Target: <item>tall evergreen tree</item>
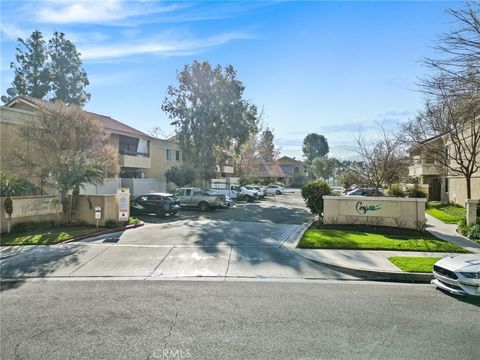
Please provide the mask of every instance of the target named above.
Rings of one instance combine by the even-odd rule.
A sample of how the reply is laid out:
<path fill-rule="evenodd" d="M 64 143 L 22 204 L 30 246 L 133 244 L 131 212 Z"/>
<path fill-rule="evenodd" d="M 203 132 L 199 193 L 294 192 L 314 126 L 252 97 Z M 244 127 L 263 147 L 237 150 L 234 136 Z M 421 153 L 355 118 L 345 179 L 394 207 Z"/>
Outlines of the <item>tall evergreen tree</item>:
<path fill-rule="evenodd" d="M 207 180 L 213 176 L 216 164 L 221 162 L 224 150 L 228 150 L 234 143 L 236 152 L 239 152 L 241 147 L 257 129 L 257 107 L 244 99 L 243 94 L 245 88 L 241 81 L 237 79 L 235 69 L 230 65 L 223 69 L 220 65 L 213 67 L 206 61 L 202 62 L 194 61 L 191 65 L 187 65 L 177 74 L 178 86 L 169 86 L 162 108 L 173 121 L 172 125 L 176 126 L 179 140 L 185 151 L 200 170 L 202 179 Z"/>
<path fill-rule="evenodd" d="M 25 39 L 18 38 L 18 43 L 16 57 L 17 64 L 12 62 L 10 66 L 14 71 L 15 75 L 12 85 L 17 89 L 20 95 L 25 95 L 41 99 L 47 95 L 50 89 L 50 76 L 47 62 L 48 60 L 48 53 L 46 45 L 41 32 L 36 30 L 31 35 L 29 38 Z"/>
<path fill-rule="evenodd" d="M 260 160 L 265 163 L 272 163 L 275 159 L 275 157 L 279 154 L 273 142 L 274 138 L 273 132 L 268 128 L 261 133 L 259 144 L 258 143 L 259 148 L 259 152 Z"/>
<path fill-rule="evenodd" d="M 329 148 L 327 140 L 324 136 L 316 133 L 310 133 L 304 138 L 303 145 L 302 149 L 307 161 L 310 165 L 314 158 L 318 157 L 322 157 L 327 155 L 329 151 Z"/>
<path fill-rule="evenodd" d="M 51 82 L 51 89 L 54 96 L 49 100 L 60 100 L 67 104 L 74 104 L 82 106 L 90 99 L 90 95 L 86 92 L 85 88 L 89 83 L 86 72 L 82 67 L 82 62 L 80 58 L 80 54 L 73 43 L 65 38 L 65 34 L 61 32 L 54 32 L 53 38 L 49 40 L 48 46 L 51 60 L 50 64 Z"/>

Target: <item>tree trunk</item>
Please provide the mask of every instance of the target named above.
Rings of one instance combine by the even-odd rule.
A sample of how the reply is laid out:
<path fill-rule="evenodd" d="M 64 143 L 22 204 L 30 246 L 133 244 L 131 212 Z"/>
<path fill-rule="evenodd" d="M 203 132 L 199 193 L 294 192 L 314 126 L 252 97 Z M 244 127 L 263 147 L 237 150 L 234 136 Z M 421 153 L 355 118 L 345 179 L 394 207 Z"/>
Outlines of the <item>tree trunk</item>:
<path fill-rule="evenodd" d="M 471 199 L 471 176 L 466 176 L 467 193 L 467 200 L 470 199 Z"/>
<path fill-rule="evenodd" d="M 70 216 L 73 217 L 74 214 L 78 204 L 80 190 L 80 186 L 78 185 L 76 185 L 73 190 L 72 193 L 72 204 Z"/>

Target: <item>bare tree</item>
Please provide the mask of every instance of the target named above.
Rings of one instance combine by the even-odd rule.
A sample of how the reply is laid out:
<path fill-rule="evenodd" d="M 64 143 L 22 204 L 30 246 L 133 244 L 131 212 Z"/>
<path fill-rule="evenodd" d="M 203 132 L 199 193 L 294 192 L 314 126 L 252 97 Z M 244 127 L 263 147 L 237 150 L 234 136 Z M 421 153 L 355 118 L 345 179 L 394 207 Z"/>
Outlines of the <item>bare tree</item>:
<path fill-rule="evenodd" d="M 61 102 L 47 103 L 41 109 L 40 115 L 34 120 L 26 124 L 21 130 L 24 137 L 31 145 L 32 149 L 17 149 L 18 160 L 30 169 L 32 176 L 43 177 L 57 190 L 68 221 L 75 206 L 75 199 L 79 192 L 82 185 L 90 183 L 101 183 L 106 176 L 118 173 L 118 152 L 108 142 L 109 135 L 105 132 L 93 115 L 74 105 L 67 106 Z M 67 202 L 67 194 L 72 190 L 72 197 Z"/>
<path fill-rule="evenodd" d="M 478 76 L 471 77 L 471 74 L 478 74 L 480 67 L 480 3 L 476 1 L 467 1 L 465 9 L 448 9 L 447 12 L 453 18 L 455 27 L 451 30 L 445 33 L 440 35 L 438 44 L 435 48 L 438 57 L 432 58 L 424 58 L 424 64 L 435 71 L 430 75 L 422 79 L 421 84 L 423 91 L 429 94 L 438 95 L 438 90 L 443 89 L 450 88 L 450 91 L 461 91 L 473 81 L 478 88 Z"/>
<path fill-rule="evenodd" d="M 480 162 L 480 12 L 480 3 L 468 1 L 464 9 L 451 9 L 447 10 L 454 20 L 455 28 L 441 35 L 436 50 L 438 57 L 434 58 L 425 58 L 424 63 L 434 71 L 420 82 L 421 90 L 428 98 L 424 110 L 415 119 L 408 122 L 404 127 L 407 142 L 411 146 L 423 149 L 431 155 L 439 163 L 448 169 L 451 174 L 464 176 L 466 180 L 467 198 L 471 199 L 471 176 L 479 170 Z M 439 141 L 432 141 L 434 137 L 439 137 Z"/>
<path fill-rule="evenodd" d="M 385 185 L 389 186 L 394 183 L 399 181 L 402 170 L 405 166 L 403 160 L 405 155 L 401 137 L 386 130 L 384 126 L 379 123 L 379 129 L 376 136 L 372 140 L 368 141 L 362 133 L 355 139 L 358 147 L 358 152 L 362 158 L 365 173 L 364 175 L 368 185 L 377 188 L 381 188 Z"/>

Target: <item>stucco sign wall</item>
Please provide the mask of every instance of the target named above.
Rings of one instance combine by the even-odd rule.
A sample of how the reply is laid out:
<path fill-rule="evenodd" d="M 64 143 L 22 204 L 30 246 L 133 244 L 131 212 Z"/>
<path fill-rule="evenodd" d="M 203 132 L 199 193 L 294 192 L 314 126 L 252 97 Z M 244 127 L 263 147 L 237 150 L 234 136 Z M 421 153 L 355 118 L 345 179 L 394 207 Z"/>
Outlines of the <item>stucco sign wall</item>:
<path fill-rule="evenodd" d="M 426 199 L 412 198 L 372 197 L 342 196 L 324 196 L 324 224 L 364 224 L 390 226 L 409 228 L 422 228 L 425 224 L 425 207 Z"/>
<path fill-rule="evenodd" d="M 355 201 L 341 201 L 339 204 L 340 208 L 339 210 L 342 215 L 353 216 L 365 216 L 388 217 L 399 217 L 399 207 L 397 203 L 393 202 L 370 200 L 367 198 L 363 199 L 358 199 Z"/>
<path fill-rule="evenodd" d="M 48 197 L 42 196 L 37 197 L 19 197 L 13 198 L 13 207 L 12 218 L 23 218 L 35 216 L 54 214 L 62 212 L 62 205 L 58 203 L 58 198 L 49 196 Z"/>

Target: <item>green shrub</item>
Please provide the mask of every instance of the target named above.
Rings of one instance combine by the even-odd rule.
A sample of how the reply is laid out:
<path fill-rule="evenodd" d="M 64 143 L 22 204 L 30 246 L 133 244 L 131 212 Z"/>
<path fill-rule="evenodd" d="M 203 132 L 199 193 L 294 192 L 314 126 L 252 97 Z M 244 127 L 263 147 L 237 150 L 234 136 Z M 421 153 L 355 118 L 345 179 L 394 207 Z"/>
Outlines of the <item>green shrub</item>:
<path fill-rule="evenodd" d="M 407 188 L 406 192 L 406 196 L 410 198 L 425 198 L 427 197 L 427 193 L 416 184 L 413 187 Z"/>
<path fill-rule="evenodd" d="M 465 216 L 463 216 L 459 222 L 458 230 L 462 235 L 467 237 L 471 239 L 480 239 L 480 219 L 478 216 L 477 219 L 476 224 L 472 225 L 467 225 Z"/>
<path fill-rule="evenodd" d="M 35 231 L 49 229 L 53 228 L 56 226 L 54 221 L 43 221 L 39 222 L 25 222 L 14 224 L 12 225 L 11 230 L 12 233 L 19 233 Z"/>
<path fill-rule="evenodd" d="M 302 187 L 301 192 L 302 196 L 305 201 L 307 206 L 314 215 L 322 216 L 323 212 L 323 195 L 331 195 L 331 189 L 329 185 L 322 180 L 317 180 L 307 184 Z"/>
<path fill-rule="evenodd" d="M 110 228 L 121 227 L 123 224 L 118 221 L 114 219 L 110 219 L 105 221 L 105 227 Z"/>
<path fill-rule="evenodd" d="M 187 166 L 181 167 L 170 167 L 165 174 L 167 181 L 175 183 L 178 187 L 182 187 L 188 185 L 192 185 L 195 181 L 197 177 L 197 174 L 194 168 Z"/>
<path fill-rule="evenodd" d="M 274 185 L 279 185 L 277 186 L 285 187 L 285 183 L 280 181 L 276 181 L 275 183 L 274 181 Z"/>
<path fill-rule="evenodd" d="M 137 218 L 131 217 L 128 218 L 128 223 L 131 224 L 137 225 L 141 223 L 141 220 Z"/>
<path fill-rule="evenodd" d="M 392 185 L 388 192 L 388 196 L 391 197 L 405 197 L 406 195 L 405 191 L 403 190 L 401 186 L 397 185 Z"/>

